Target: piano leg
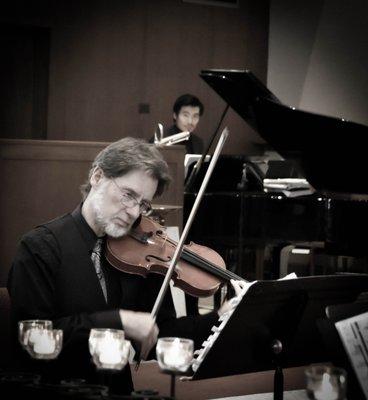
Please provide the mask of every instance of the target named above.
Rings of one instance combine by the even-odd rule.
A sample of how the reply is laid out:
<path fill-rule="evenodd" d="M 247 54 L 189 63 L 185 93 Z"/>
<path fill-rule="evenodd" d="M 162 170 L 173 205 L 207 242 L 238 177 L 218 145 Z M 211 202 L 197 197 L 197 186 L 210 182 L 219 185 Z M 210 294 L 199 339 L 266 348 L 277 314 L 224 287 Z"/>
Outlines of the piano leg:
<path fill-rule="evenodd" d="M 255 278 L 256 280 L 260 280 L 264 279 L 264 271 L 265 251 L 265 247 L 258 248 L 258 246 L 255 250 Z"/>

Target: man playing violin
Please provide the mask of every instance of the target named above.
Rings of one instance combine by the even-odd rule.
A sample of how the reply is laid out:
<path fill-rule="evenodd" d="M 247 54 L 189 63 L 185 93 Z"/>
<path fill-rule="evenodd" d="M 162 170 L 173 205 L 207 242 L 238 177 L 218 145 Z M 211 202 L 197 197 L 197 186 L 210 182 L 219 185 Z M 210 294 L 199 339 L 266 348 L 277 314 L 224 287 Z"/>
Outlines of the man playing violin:
<path fill-rule="evenodd" d="M 74 211 L 37 227 L 25 235 L 21 240 L 9 275 L 8 288 L 11 297 L 14 322 L 29 319 L 52 319 L 54 329 L 62 329 L 64 336 L 63 350 L 56 361 L 49 364 L 48 370 L 53 379 L 70 378 L 82 378 L 91 383 L 99 382 L 89 354 L 88 338 L 91 328 L 108 328 L 123 329 L 127 338 L 131 340 L 143 359 L 154 355 L 153 350 L 158 336 L 175 336 L 193 338 L 197 349 L 208 335 L 212 326 L 217 322 L 218 315 L 228 308 L 227 303 L 218 312 L 214 311 L 206 315 L 176 318 L 173 302 L 168 290 L 155 322 L 150 314 L 162 282 L 162 276 L 150 273 L 147 278 L 119 271 L 110 265 L 104 255 L 105 235 L 116 238 L 127 235 L 140 216 L 150 213 L 152 199 L 162 194 L 170 179 L 168 166 L 155 146 L 134 138 L 125 138 L 109 145 L 97 155 L 90 170 L 88 180 L 82 187 L 83 201 Z M 122 373 L 113 375 L 111 390 L 117 393 L 129 393 L 133 390 L 129 367 L 125 368 Z"/>

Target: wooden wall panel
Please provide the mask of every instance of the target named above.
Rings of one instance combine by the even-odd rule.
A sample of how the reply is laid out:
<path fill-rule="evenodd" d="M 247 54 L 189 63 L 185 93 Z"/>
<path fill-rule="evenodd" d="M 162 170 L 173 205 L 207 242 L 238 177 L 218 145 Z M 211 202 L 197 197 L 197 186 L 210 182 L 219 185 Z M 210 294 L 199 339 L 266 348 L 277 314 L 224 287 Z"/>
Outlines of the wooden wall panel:
<path fill-rule="evenodd" d="M 49 29 L 38 27 L 13 25 L 0 23 L 0 47 L 2 61 L 0 65 L 0 85 L 2 93 L 0 97 L 0 137 L 5 138 L 42 139 L 46 138 L 47 132 L 48 73 L 49 67 Z"/>
<path fill-rule="evenodd" d="M 8 270 L 14 256 L 17 242 L 23 234 L 37 225 L 74 209 L 82 199 L 79 190 L 79 185 L 85 181 L 91 164 L 97 153 L 109 143 L 101 142 L 75 142 L 20 140 L 0 140 L 0 168 L 3 174 L 2 189 L 0 200 L 0 287 L 6 283 Z M 183 169 L 184 149 L 180 146 L 169 147 L 161 150 L 168 163 L 174 179 L 173 183 L 163 197 L 156 201 L 163 204 L 183 205 L 183 183 L 184 173 Z M 181 226 L 182 222 L 182 209 L 171 214 L 167 221 L 168 223 Z"/>
<path fill-rule="evenodd" d="M 188 92 L 196 93 L 205 104 L 206 110 L 198 128 L 199 133 L 208 141 L 215 128 L 225 105 L 218 95 L 197 76 L 201 70 L 208 68 L 250 69 L 265 82 L 267 69 L 268 23 L 269 1 L 239 0 L 239 9 L 187 3 L 177 0 L 142 0 L 130 1 L 112 0 L 104 1 L 96 0 L 52 1 L 32 0 L 26 1 L 14 0 L 12 13 L 4 11 L 0 21 L 6 19 L 17 23 L 49 27 L 51 32 L 47 139 L 56 140 L 113 141 L 123 136 L 150 137 L 157 123 L 161 122 L 166 126 L 172 123 L 172 105 L 178 95 Z M 263 141 L 231 110 L 225 122 L 229 126 L 231 135 L 224 149 L 225 153 L 242 154 L 252 150 L 253 142 Z M 145 114 L 137 112 L 140 103 L 149 104 L 151 113 Z"/>

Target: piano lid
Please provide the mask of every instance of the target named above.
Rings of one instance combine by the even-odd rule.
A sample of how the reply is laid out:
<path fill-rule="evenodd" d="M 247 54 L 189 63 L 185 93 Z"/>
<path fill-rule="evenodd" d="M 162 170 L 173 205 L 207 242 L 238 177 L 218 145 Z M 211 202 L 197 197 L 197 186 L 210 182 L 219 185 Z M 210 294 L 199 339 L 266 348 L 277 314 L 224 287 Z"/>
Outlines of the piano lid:
<path fill-rule="evenodd" d="M 325 116 L 296 109 L 287 105 L 283 105 L 277 97 L 259 80 L 248 70 L 202 70 L 200 75 L 232 108 L 278 152 L 286 159 L 295 161 L 311 185 L 317 190 L 350 193 L 361 193 L 368 194 L 368 180 L 365 175 L 367 152 L 365 145 L 368 135 L 368 127 L 363 125 L 342 119 Z"/>

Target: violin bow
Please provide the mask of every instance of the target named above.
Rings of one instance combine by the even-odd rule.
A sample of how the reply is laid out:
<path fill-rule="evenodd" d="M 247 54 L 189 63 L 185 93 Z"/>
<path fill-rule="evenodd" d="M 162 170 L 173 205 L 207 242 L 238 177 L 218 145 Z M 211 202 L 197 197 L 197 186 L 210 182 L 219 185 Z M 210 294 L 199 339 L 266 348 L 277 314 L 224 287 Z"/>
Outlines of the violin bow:
<path fill-rule="evenodd" d="M 192 224 L 210 178 L 229 133 L 228 129 L 226 126 L 221 134 L 212 157 L 208 168 L 197 195 L 193 206 L 190 213 L 175 251 L 169 267 L 162 284 L 151 313 L 151 317 L 155 320 L 162 303 L 177 263 L 181 255 L 185 241 Z"/>
<path fill-rule="evenodd" d="M 189 216 L 186 223 L 182 234 L 178 243 L 169 267 L 151 312 L 151 316 L 155 321 L 163 300 L 166 293 L 176 265 L 181 255 L 184 244 L 202 198 L 217 161 L 229 133 L 228 129 L 226 126 L 221 134 L 212 157 L 208 168 L 197 195 Z M 138 370 L 141 360 L 138 354 L 135 367 L 135 370 Z"/>
<path fill-rule="evenodd" d="M 227 104 L 222 114 L 219 122 L 216 129 L 209 142 L 206 149 L 201 156 L 201 157 L 196 163 L 190 174 L 186 179 L 185 184 L 185 191 L 190 191 L 193 183 L 195 179 L 202 167 L 206 157 L 216 137 L 222 123 L 224 119 L 229 108 L 229 104 Z"/>

